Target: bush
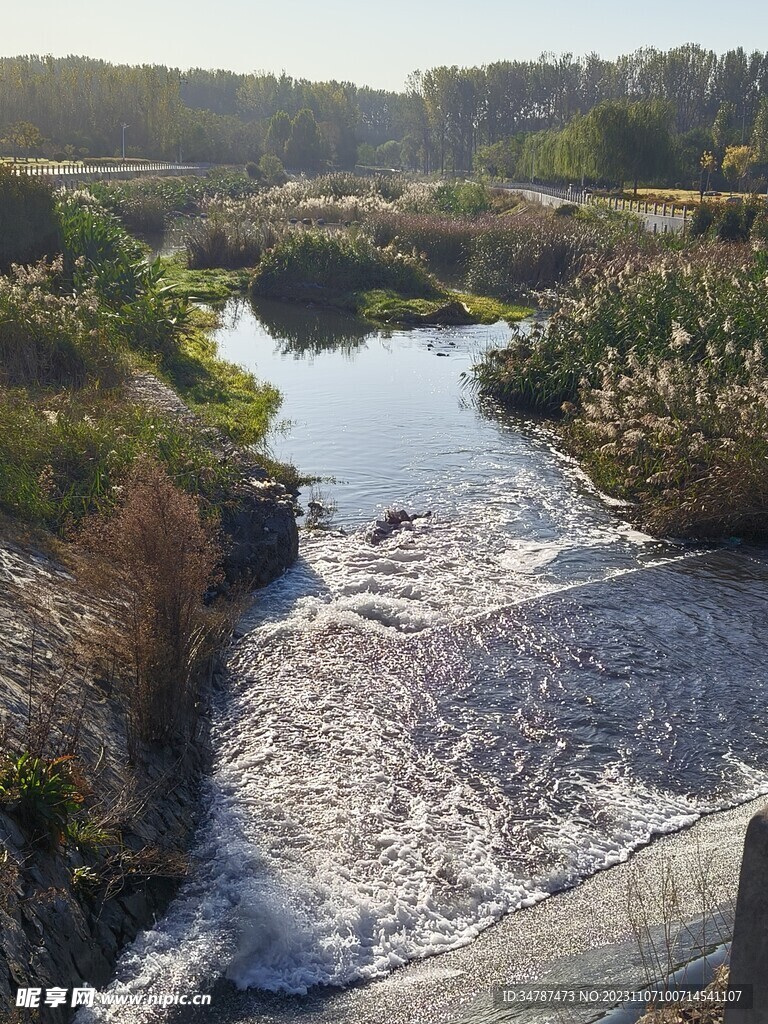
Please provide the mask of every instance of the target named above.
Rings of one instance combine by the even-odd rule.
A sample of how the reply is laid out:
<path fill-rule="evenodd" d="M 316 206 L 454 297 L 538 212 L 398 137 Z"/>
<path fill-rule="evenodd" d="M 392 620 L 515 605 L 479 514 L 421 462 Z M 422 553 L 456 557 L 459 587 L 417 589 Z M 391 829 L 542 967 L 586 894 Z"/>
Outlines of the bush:
<path fill-rule="evenodd" d="M 717 226 L 717 238 L 721 241 L 744 241 L 748 236 L 748 231 L 745 224 L 743 211 L 740 205 L 725 205 Z"/>
<path fill-rule="evenodd" d="M 10 169 L 0 167 L 0 273 L 7 273 L 12 263 L 25 264 L 36 262 L 46 257 L 51 260 L 62 251 L 53 193 L 49 186 L 40 179 L 24 174 L 14 175 Z"/>
<path fill-rule="evenodd" d="M 491 200 L 487 188 L 481 183 L 468 181 L 464 182 L 449 182 L 438 185 L 435 189 L 432 196 L 432 207 L 437 212 L 448 213 L 458 216 L 465 216 L 472 217 L 488 211 L 491 205 Z"/>
<path fill-rule="evenodd" d="M 103 307 L 101 322 L 132 348 L 148 353 L 166 355 L 175 348 L 179 334 L 187 323 L 189 314 L 188 303 L 174 296 L 165 285 L 160 261 L 148 262 L 141 244 L 129 236 L 115 217 L 101 208 L 86 192 L 63 197 L 59 205 L 59 215 L 62 226 L 65 282 L 77 293 L 88 290 Z"/>
<path fill-rule="evenodd" d="M 215 648 L 221 624 L 218 617 L 203 606 L 202 597 L 213 580 L 222 556 L 211 529 L 203 523 L 196 500 L 176 487 L 163 467 L 150 459 L 138 459 L 125 481 L 123 497 L 115 514 L 88 523 L 81 538 L 97 559 L 91 574 L 91 583 L 110 605 L 115 626 L 110 635 L 114 648 L 131 669 L 130 720 L 137 736 L 150 743 L 190 739 L 197 717 L 201 671 Z"/>
<path fill-rule="evenodd" d="M 259 161 L 259 170 L 262 178 L 268 185 L 277 186 L 284 184 L 287 180 L 287 175 L 283 165 L 279 158 L 272 154 L 264 154 Z"/>
<path fill-rule="evenodd" d="M 297 231 L 289 234 L 264 257 L 251 285 L 254 295 L 278 297 L 320 296 L 319 289 L 339 294 L 382 288 L 413 296 L 429 296 L 437 293 L 435 284 L 423 267 L 415 259 L 404 256 L 391 249 L 379 249 L 365 235 L 331 234 L 311 231 Z"/>
<path fill-rule="evenodd" d="M 710 230 L 716 219 L 717 212 L 714 204 L 702 202 L 695 207 L 689 223 L 689 236 L 693 238 L 698 237 L 706 236 Z"/>
<path fill-rule="evenodd" d="M 279 229 L 267 221 L 255 222 L 237 218 L 231 218 L 221 214 L 212 214 L 206 219 L 194 223 L 185 236 L 185 244 L 187 255 L 187 264 L 190 269 L 205 269 L 216 268 L 233 269 L 256 266 L 265 251 L 275 244 L 280 236 Z"/>

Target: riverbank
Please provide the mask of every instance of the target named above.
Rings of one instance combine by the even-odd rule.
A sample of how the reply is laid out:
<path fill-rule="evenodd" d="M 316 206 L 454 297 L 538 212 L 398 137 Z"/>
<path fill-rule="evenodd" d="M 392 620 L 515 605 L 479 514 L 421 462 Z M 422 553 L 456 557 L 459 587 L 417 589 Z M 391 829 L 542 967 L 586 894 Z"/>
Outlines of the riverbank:
<path fill-rule="evenodd" d="M 650 961 L 648 939 L 652 934 L 657 945 L 655 957 L 664 955 L 657 928 L 669 925 L 676 936 L 682 920 L 694 921 L 703 913 L 722 912 L 727 921 L 736 893 L 744 834 L 750 817 L 766 803 L 764 796 L 737 807 L 702 818 L 688 829 L 660 838 L 635 853 L 629 860 L 588 878 L 577 887 L 552 896 L 533 907 L 510 914 L 465 947 L 409 965 L 376 982 L 342 991 L 318 990 L 303 999 L 237 991 L 227 983 L 218 983 L 213 992 L 213 1005 L 198 1016 L 184 1019 L 219 1024 L 236 1021 L 248 1024 L 290 1024 L 300 1021 L 312 1024 L 420 1024 L 424 1022 L 493 1022 L 507 1019 L 495 1005 L 489 991 L 517 979 L 625 988 L 644 981 L 644 962 Z M 715 945 L 727 938 L 725 925 L 718 923 L 704 937 L 704 945 Z"/>
<path fill-rule="evenodd" d="M 213 656 L 197 696 L 197 721 L 193 734 L 163 745 L 142 742 L 132 718 L 130 688 L 102 641 L 115 630 L 110 611 L 79 579 L 89 574 L 88 557 L 78 548 L 5 518 L 0 523 L 0 641 L 5 657 L 1 668 L 0 739 L 4 748 L 38 758 L 41 772 L 54 778 L 55 765 L 60 765 L 59 781 L 86 816 L 76 828 L 56 803 L 57 796 L 36 795 L 32 778 L 3 794 L 0 809 L 0 1006 L 11 1021 L 66 1019 L 61 1010 L 42 1007 L 39 1013 L 12 1016 L 18 987 L 71 988 L 85 984 L 106 986 L 121 948 L 162 913 L 188 871 L 187 847 L 197 824 L 200 780 L 210 767 L 208 703 L 221 667 L 218 653 Z M 150 373 L 138 373 L 126 388 L 126 400 L 199 434 L 216 458 L 238 463 L 242 475 L 221 511 L 221 530 L 228 539 L 223 589 L 262 586 L 279 576 L 296 558 L 298 542 L 292 495 L 219 432 L 203 425 L 174 391 Z M 34 807 L 36 817 L 51 816 L 48 837 L 35 836 L 28 809 Z M 8 756 L 0 783 L 7 783 L 6 772 L 21 762 Z"/>

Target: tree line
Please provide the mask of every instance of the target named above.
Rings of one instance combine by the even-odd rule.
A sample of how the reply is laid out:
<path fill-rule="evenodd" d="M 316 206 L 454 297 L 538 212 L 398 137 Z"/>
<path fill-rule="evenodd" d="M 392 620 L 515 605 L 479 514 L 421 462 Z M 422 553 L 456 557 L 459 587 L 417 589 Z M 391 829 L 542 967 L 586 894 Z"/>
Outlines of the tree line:
<path fill-rule="evenodd" d="M 294 168 L 311 170 L 321 166 L 352 167 L 356 162 L 458 174 L 477 168 L 519 176 L 538 160 L 540 175 L 607 174 L 605 168 L 569 159 L 593 139 L 596 122 L 634 120 L 634 130 L 657 132 L 663 123 L 666 174 L 692 176 L 706 151 L 715 151 L 719 167 L 729 146 L 766 147 L 759 139 L 768 132 L 768 53 L 737 48 L 721 55 L 693 43 L 666 51 L 644 48 L 610 62 L 593 53 L 586 56 L 543 54 L 535 61 L 499 61 L 479 68 L 439 67 L 412 74 L 401 92 L 360 87 L 348 82 L 312 82 L 282 74 L 237 74 L 226 70 L 176 69 L 158 65 L 127 66 L 81 57 L 24 56 L 0 59 L 0 133 L 7 156 L 26 150 L 59 157 L 120 155 L 124 124 L 127 156 L 245 164 L 269 153 Z M 646 171 L 630 167 L 628 177 Z"/>

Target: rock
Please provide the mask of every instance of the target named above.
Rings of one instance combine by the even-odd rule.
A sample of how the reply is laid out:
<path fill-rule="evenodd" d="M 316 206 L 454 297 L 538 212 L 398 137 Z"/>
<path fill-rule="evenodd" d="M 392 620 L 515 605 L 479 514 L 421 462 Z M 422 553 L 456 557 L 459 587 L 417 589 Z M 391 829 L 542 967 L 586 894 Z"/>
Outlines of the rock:
<path fill-rule="evenodd" d="M 457 300 L 451 300 L 429 313 L 421 314 L 419 319 L 422 324 L 429 325 L 467 325 L 477 321 L 463 303 Z"/>
<path fill-rule="evenodd" d="M 373 528 L 368 535 L 368 539 L 371 544 L 376 546 L 400 531 L 413 531 L 413 522 L 418 518 L 426 518 L 432 515 L 431 510 L 424 513 L 410 513 L 404 509 L 390 509 L 385 512 L 385 517 L 376 521 Z"/>
<path fill-rule="evenodd" d="M 731 948 L 729 986 L 748 985 L 753 988 L 753 1005 L 749 1010 L 727 1005 L 725 1009 L 725 1024 L 764 1024 L 768 1004 L 768 977 L 765 968 L 768 957 L 768 808 L 762 808 L 750 821 L 746 834 L 740 875 Z"/>
<path fill-rule="evenodd" d="M 243 582 L 250 586 L 263 586 L 280 576 L 298 557 L 298 531 L 292 501 L 282 485 L 265 486 L 263 481 L 247 481 L 237 488 L 235 505 L 223 508 L 221 526 L 230 541 L 224 566 L 228 583 Z"/>

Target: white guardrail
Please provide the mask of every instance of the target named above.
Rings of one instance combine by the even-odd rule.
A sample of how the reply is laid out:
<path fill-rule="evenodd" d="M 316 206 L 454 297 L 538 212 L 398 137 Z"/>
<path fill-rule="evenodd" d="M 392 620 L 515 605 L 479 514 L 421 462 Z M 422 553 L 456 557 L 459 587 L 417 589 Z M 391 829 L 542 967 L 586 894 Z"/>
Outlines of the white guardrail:
<path fill-rule="evenodd" d="M 544 201 L 546 205 L 574 204 L 579 205 L 601 205 L 614 210 L 635 214 L 643 221 L 647 230 L 654 233 L 685 232 L 690 215 L 690 208 L 684 204 L 661 203 L 596 196 L 589 190 L 571 186 L 565 188 L 530 182 L 511 182 L 505 181 L 503 187 L 523 194 L 535 201 Z M 544 196 L 554 201 L 547 203 Z"/>
<path fill-rule="evenodd" d="M 96 161 L 92 163 L 70 162 L 40 164 L 30 163 L 4 164 L 13 173 L 19 175 L 24 174 L 48 179 L 59 185 L 76 184 L 78 180 L 91 180 L 109 178 L 130 178 L 150 174 L 195 174 L 204 173 L 210 165 L 144 161 L 129 161 L 113 163 L 100 163 Z"/>

